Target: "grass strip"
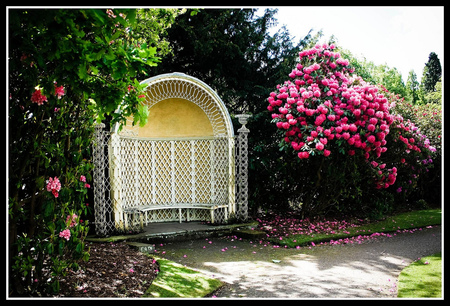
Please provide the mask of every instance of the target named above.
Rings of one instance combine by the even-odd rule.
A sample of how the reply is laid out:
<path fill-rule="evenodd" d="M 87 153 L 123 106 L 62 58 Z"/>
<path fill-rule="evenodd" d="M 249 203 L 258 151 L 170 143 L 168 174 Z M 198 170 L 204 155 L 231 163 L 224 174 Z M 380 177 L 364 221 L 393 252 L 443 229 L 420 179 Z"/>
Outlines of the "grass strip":
<path fill-rule="evenodd" d="M 424 257 L 412 263 L 403 269 L 399 276 L 398 291 L 398 297 L 405 298 L 442 298 L 442 263 L 441 252 L 430 256 Z"/>
<path fill-rule="evenodd" d="M 155 257 L 160 266 L 160 271 L 157 277 L 146 291 L 144 297 L 165 298 L 197 298 L 206 296 L 216 290 L 224 284 L 217 279 L 211 278 L 200 272 L 191 269 L 169 260 Z"/>
<path fill-rule="evenodd" d="M 430 209 L 428 210 L 420 210 L 403 213 L 388 217 L 383 220 L 354 227 L 348 227 L 345 229 L 332 234 L 328 233 L 314 233 L 313 235 L 295 234 L 285 238 L 281 241 L 277 238 L 270 238 L 267 240 L 279 245 L 285 245 L 290 248 L 307 245 L 313 243 L 318 243 L 328 241 L 355 237 L 359 235 L 370 235 L 376 233 L 387 233 L 394 232 L 401 230 L 425 227 L 431 225 L 441 225 L 441 209 Z"/>

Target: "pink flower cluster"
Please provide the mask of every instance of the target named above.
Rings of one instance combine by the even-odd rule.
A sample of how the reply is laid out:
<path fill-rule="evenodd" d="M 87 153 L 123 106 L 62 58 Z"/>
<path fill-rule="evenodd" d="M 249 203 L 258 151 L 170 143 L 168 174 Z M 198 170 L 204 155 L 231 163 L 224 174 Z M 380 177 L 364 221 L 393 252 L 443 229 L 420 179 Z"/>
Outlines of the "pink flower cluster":
<path fill-rule="evenodd" d="M 57 87 L 57 83 L 55 81 L 54 87 L 55 85 L 55 94 L 59 100 L 60 98 L 61 100 L 61 97 L 65 95 L 65 91 L 63 86 L 61 86 Z"/>
<path fill-rule="evenodd" d="M 61 184 L 58 178 L 57 177 L 51 178 L 51 176 L 47 182 L 47 187 L 46 187 L 48 192 L 52 192 L 52 193 L 56 199 L 59 195 L 58 192 L 59 192 L 61 188 Z"/>
<path fill-rule="evenodd" d="M 408 154 L 412 151 L 421 152 L 421 148 L 425 148 L 432 152 L 436 152 L 436 148 L 430 145 L 430 140 L 424 135 L 420 131 L 416 125 L 408 119 L 407 121 L 404 121 L 402 117 L 398 115 L 395 119 L 396 119 L 396 127 L 402 130 L 404 135 L 408 137 L 404 137 L 400 131 L 399 134 L 399 140 L 405 144 L 406 148 L 406 153 Z"/>
<path fill-rule="evenodd" d="M 31 101 L 39 105 L 43 105 L 43 103 L 47 101 L 47 97 L 46 96 L 42 94 L 42 90 L 40 89 L 36 89 L 33 93 L 31 97 Z"/>
<path fill-rule="evenodd" d="M 59 233 L 59 237 L 62 238 L 66 239 L 68 241 L 70 238 L 71 234 L 69 229 L 66 229 L 64 230 Z"/>
<path fill-rule="evenodd" d="M 46 96 L 42 93 L 42 89 L 36 89 L 33 93 L 31 97 L 31 101 L 39 105 L 43 105 L 43 103 L 48 101 Z M 55 95 L 58 99 L 62 99 L 60 98 L 65 95 L 65 91 L 63 86 L 59 86 L 58 88 L 56 81 L 54 84 L 55 88 Z"/>
<path fill-rule="evenodd" d="M 272 113 L 272 119 L 284 137 L 284 141 L 290 144 L 301 160 L 316 155 L 330 156 L 333 151 L 333 143 L 338 142 L 340 146 L 347 147 L 346 154 L 354 155 L 356 150 L 361 150 L 367 162 L 377 159 L 387 150 L 385 137 L 389 132 L 389 128 L 395 117 L 389 113 L 390 105 L 387 98 L 374 85 L 367 83 L 361 78 L 356 76 L 351 77 L 347 74 L 353 72 L 347 60 L 341 58 L 339 52 L 333 52 L 334 46 L 325 44 L 299 53 L 300 62 L 288 76 L 293 79 L 277 86 L 278 91 L 270 93 L 268 110 Z M 388 187 L 395 182 L 396 169 L 375 168 L 379 178 L 379 186 Z"/>

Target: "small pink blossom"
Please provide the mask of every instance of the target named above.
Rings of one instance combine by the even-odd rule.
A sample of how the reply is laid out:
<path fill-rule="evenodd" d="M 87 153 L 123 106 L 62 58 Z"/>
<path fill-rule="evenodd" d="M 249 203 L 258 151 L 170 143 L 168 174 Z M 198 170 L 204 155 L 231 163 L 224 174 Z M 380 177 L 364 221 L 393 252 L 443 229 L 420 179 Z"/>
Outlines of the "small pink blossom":
<path fill-rule="evenodd" d="M 321 151 L 325 148 L 324 147 L 323 143 L 319 142 L 320 143 L 317 143 L 315 147 L 316 147 L 317 150 Z"/>
<path fill-rule="evenodd" d="M 52 192 L 56 199 L 57 198 L 59 194 L 57 193 L 59 192 L 61 188 L 61 184 L 58 178 L 56 177 L 52 178 L 50 177 L 47 184 L 47 188 L 46 186 L 48 192 Z"/>
<path fill-rule="evenodd" d="M 55 94 L 59 100 L 60 98 L 61 100 L 61 97 L 65 95 L 64 87 L 62 86 L 57 87 L 55 82 L 54 87 L 55 85 Z"/>
<path fill-rule="evenodd" d="M 71 234 L 69 229 L 66 229 L 64 230 L 59 233 L 59 237 L 62 238 L 66 239 L 68 241 L 70 238 Z"/>
<path fill-rule="evenodd" d="M 83 175 L 80 176 L 80 181 L 82 182 L 86 182 L 86 177 Z"/>
<path fill-rule="evenodd" d="M 34 93 L 32 94 L 31 99 L 32 102 L 37 104 L 39 105 L 43 105 L 44 102 L 47 102 L 47 98 L 46 96 L 42 94 L 42 90 L 40 89 L 36 89 Z"/>

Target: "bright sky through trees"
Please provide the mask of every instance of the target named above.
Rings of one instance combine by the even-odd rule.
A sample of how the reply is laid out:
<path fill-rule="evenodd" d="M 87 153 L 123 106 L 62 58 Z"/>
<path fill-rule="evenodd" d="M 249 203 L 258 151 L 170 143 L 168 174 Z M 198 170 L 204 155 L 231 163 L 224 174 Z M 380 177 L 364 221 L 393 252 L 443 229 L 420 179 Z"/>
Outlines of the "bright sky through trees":
<path fill-rule="evenodd" d="M 320 41 L 325 43 L 333 34 L 338 40 L 338 45 L 351 51 L 355 56 L 360 57 L 364 56 L 368 61 L 372 61 L 377 65 L 386 63 L 388 66 L 397 68 L 401 73 L 405 84 L 411 68 L 415 71 L 420 82 L 424 66 L 428 59 L 430 52 L 435 52 L 438 56 L 443 67 L 444 23 L 444 7 L 384 7 L 380 6 L 372 7 L 350 7 L 346 6 L 336 7 L 325 6 L 315 7 L 291 6 L 293 7 L 279 7 L 276 17 L 279 23 L 279 27 L 284 24 L 296 40 L 303 38 L 312 27 L 315 34 L 322 28 L 324 36 Z"/>

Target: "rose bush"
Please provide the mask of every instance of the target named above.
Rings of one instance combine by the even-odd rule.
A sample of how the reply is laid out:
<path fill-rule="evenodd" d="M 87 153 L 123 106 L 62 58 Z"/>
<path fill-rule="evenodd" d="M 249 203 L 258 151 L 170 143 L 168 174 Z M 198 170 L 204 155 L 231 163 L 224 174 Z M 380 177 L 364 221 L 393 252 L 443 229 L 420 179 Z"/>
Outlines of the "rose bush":
<path fill-rule="evenodd" d="M 277 86 L 277 91 L 272 92 L 268 99 L 272 120 L 278 128 L 278 133 L 283 139 L 280 144 L 281 148 L 295 154 L 303 169 L 312 166 L 313 173 L 308 179 L 316 182 L 305 184 L 314 188 L 305 189 L 300 195 L 300 202 L 303 210 L 308 213 L 317 212 L 350 198 L 355 200 L 374 193 L 373 189 L 386 189 L 395 184 L 402 156 L 412 151 L 432 155 L 434 150 L 427 139 L 408 122 L 404 123 L 401 116 L 390 111 L 396 104 L 389 100 L 390 95 L 355 75 L 349 75 L 354 71 L 347 60 L 342 58 L 333 45 L 323 44 L 299 53 L 299 62 L 289 75 L 290 79 L 283 84 Z M 404 144 L 405 148 L 396 148 L 385 160 L 385 155 L 391 145 L 387 140 L 390 134 L 395 142 L 397 138 Z M 304 162 L 317 158 L 319 162 Z M 396 128 L 396 134 L 392 135 L 392 128 Z M 399 129 L 405 134 L 398 133 Z"/>

